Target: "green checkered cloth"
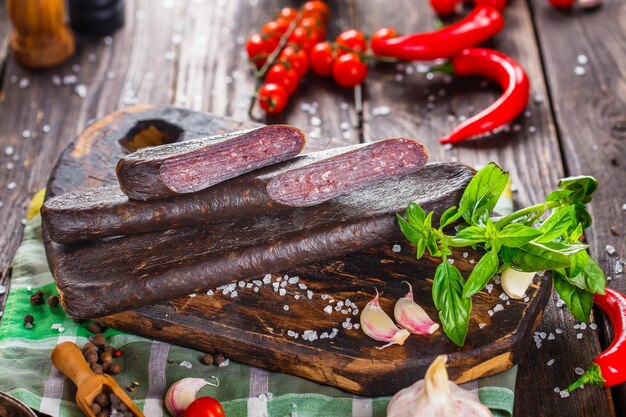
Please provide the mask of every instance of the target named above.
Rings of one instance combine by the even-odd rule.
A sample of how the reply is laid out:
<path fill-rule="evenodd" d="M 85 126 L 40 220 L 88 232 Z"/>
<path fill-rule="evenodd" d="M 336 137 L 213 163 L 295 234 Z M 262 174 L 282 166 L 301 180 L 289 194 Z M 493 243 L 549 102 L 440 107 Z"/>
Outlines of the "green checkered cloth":
<path fill-rule="evenodd" d="M 359 397 L 328 386 L 321 385 L 296 377 L 273 372 L 230 361 L 225 367 L 204 366 L 199 361 L 201 352 L 108 329 L 105 334 L 110 344 L 123 350 L 122 362 L 123 372 L 115 378 L 123 388 L 136 381 L 140 384 L 131 396 L 148 417 L 168 416 L 162 402 L 167 388 L 176 381 L 186 377 L 198 377 L 208 379 L 213 375 L 219 379 L 219 387 L 204 387 L 198 394 L 218 398 L 229 417 L 259 417 L 263 416 L 288 417 L 322 416 L 327 417 L 367 417 L 384 416 L 390 397 L 372 398 Z M 52 348 L 60 342 L 71 341 L 81 346 L 89 341 L 88 323 L 77 324 L 59 307 L 51 310 L 46 304 L 34 307 L 29 303 L 30 295 L 40 288 L 48 296 L 57 293 L 47 264 L 41 237 L 40 217 L 36 216 L 27 223 L 22 244 L 16 254 L 13 264 L 12 282 L 0 328 L 0 390 L 16 397 L 32 408 L 53 416 L 69 417 L 83 415 L 74 402 L 75 386 L 52 366 L 50 356 Z M 512 417 L 516 367 L 495 376 L 464 384 L 465 389 L 477 390 L 482 402 L 491 408 L 496 417 Z M 25 329 L 22 319 L 27 313 L 34 316 L 35 328 Z M 192 369 L 180 365 L 186 361 L 192 364 Z"/>

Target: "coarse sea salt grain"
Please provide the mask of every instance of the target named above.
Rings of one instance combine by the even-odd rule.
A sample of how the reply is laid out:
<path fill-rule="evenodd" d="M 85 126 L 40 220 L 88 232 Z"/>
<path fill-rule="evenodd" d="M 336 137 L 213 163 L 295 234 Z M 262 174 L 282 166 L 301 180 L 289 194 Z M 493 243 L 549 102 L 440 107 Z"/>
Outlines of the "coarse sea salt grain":
<path fill-rule="evenodd" d="M 2 285 L 0 285 L 0 295 L 2 295 L 6 293 L 7 291 L 6 287 Z"/>
<path fill-rule="evenodd" d="M 597 329 L 597 324 L 593 323 L 592 322 L 589 326 L 590 329 L 595 330 Z"/>
<path fill-rule="evenodd" d="M 188 361 L 184 361 L 180 363 L 179 366 L 189 369 L 192 369 L 193 365 Z"/>
<path fill-rule="evenodd" d="M 494 312 L 492 310 L 488 310 L 488 314 L 489 316 L 493 316 Z"/>
<path fill-rule="evenodd" d="M 299 281 L 299 277 L 295 276 L 296 277 L 291 277 L 288 279 L 288 283 L 291 284 L 295 284 Z"/>
<path fill-rule="evenodd" d="M 271 278 L 272 278 L 271 274 L 266 274 L 263 279 L 263 283 L 267 284 L 271 282 Z"/>
<path fill-rule="evenodd" d="M 234 298 L 238 296 L 238 292 L 236 291 L 232 291 L 231 296 L 231 298 Z"/>
<path fill-rule="evenodd" d="M 280 288 L 279 293 L 280 296 L 282 296 L 286 295 L 286 290 L 284 288 Z"/>
<path fill-rule="evenodd" d="M 486 325 L 485 323 L 479 323 L 479 325 L 478 325 L 480 329 L 484 328 Z"/>
<path fill-rule="evenodd" d="M 554 359 L 550 359 L 547 363 L 548 366 L 552 366 L 553 365 L 555 361 Z"/>
<path fill-rule="evenodd" d="M 576 336 L 577 339 L 582 339 L 583 335 L 582 333 L 577 333 Z"/>
<path fill-rule="evenodd" d="M 397 253 L 401 251 L 401 246 L 397 244 L 394 244 L 392 247 L 392 251 Z"/>
<path fill-rule="evenodd" d="M 548 337 L 546 338 L 549 340 L 553 340 L 555 339 L 555 335 L 553 333 L 549 333 Z"/>
<path fill-rule="evenodd" d="M 290 307 L 288 305 L 284 305 L 283 308 L 285 311 L 288 311 Z"/>
<path fill-rule="evenodd" d="M 208 290 L 206 294 L 209 296 L 212 296 L 214 293 L 214 291 L 212 290 Z"/>
<path fill-rule="evenodd" d="M 497 304 L 493 309 L 494 314 L 496 312 L 502 311 L 504 308 L 505 307 L 501 304 Z"/>
<path fill-rule="evenodd" d="M 312 299 L 313 297 L 313 292 L 311 290 L 307 290 L 307 298 Z"/>
<path fill-rule="evenodd" d="M 298 286 L 301 290 L 306 290 L 307 288 L 307 286 L 305 284 L 301 283 L 299 283 Z"/>
<path fill-rule="evenodd" d="M 587 324 L 583 322 L 583 323 L 580 324 L 580 328 L 581 330 L 585 330 L 587 328 Z"/>
<path fill-rule="evenodd" d="M 610 255 L 612 255 L 616 253 L 616 249 L 613 245 L 607 244 L 605 247 L 605 251 Z"/>
<path fill-rule="evenodd" d="M 561 390 L 559 394 L 561 398 L 566 398 L 570 396 L 570 393 L 568 391 L 564 390 Z"/>
<path fill-rule="evenodd" d="M 562 334 L 563 332 L 563 330 L 559 328 L 555 328 L 555 333 L 558 334 Z"/>
<path fill-rule="evenodd" d="M 580 376 L 582 376 L 584 373 L 585 372 L 583 368 L 578 367 L 576 368 L 575 369 L 575 373 Z"/>
<path fill-rule="evenodd" d="M 561 391 L 559 387 L 555 387 L 554 390 L 555 393 L 559 393 Z"/>
<path fill-rule="evenodd" d="M 333 311 L 332 306 L 329 305 L 324 308 L 324 312 L 325 312 L 329 314 L 333 313 L 331 312 Z"/>

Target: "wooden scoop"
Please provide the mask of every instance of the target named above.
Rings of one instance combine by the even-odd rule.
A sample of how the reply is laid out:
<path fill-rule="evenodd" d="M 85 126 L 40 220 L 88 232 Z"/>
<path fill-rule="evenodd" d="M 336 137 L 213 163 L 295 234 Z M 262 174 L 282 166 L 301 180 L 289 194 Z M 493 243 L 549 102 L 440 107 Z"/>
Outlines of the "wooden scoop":
<path fill-rule="evenodd" d="M 90 407 L 97 395 L 103 392 L 112 393 L 118 397 L 136 417 L 144 417 L 144 415 L 113 378 L 109 375 L 104 374 L 100 375 L 93 373 L 83 356 L 81 349 L 75 343 L 69 342 L 64 342 L 59 344 L 52 350 L 51 357 L 52 362 L 60 372 L 72 380 L 77 387 L 76 402 L 80 409 L 88 416 L 96 417 Z"/>

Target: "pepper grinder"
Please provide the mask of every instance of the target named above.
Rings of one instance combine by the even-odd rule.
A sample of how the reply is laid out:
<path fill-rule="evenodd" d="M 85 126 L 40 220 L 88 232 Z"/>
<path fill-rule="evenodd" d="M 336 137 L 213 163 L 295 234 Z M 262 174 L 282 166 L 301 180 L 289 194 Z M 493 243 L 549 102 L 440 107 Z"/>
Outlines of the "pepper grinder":
<path fill-rule="evenodd" d="M 118 29 L 124 24 L 124 18 L 125 6 L 123 0 L 69 0 L 70 25 L 74 31 L 84 36 L 99 37 L 110 35 Z"/>
<path fill-rule="evenodd" d="M 25 67 L 34 68 L 45 68 L 54 66 L 61 63 L 74 54 L 75 48 L 75 42 L 72 34 L 64 22 L 65 12 L 64 0 L 7 0 L 7 10 L 14 28 L 10 40 L 10 44 L 17 62 Z"/>

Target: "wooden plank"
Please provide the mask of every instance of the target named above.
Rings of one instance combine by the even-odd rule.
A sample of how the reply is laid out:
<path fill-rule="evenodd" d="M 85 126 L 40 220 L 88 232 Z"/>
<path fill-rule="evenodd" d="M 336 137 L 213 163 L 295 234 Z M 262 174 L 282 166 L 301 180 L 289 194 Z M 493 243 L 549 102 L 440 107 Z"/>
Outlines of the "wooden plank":
<path fill-rule="evenodd" d="M 622 292 L 626 291 L 626 280 L 623 271 L 626 254 L 626 206 L 626 188 L 623 183 L 626 176 L 626 164 L 622 158 L 626 153 L 626 32 L 624 28 L 623 2 L 619 0 L 606 0 L 598 10 L 587 12 L 578 10 L 568 13 L 561 12 L 549 6 L 546 2 L 535 0 L 532 4 L 538 38 L 541 44 L 545 72 L 557 122 L 567 173 L 571 175 L 587 174 L 595 176 L 599 181 L 600 185 L 591 205 L 594 222 L 586 234 L 592 255 L 598 260 L 610 281 L 609 286 Z M 614 390 L 617 415 L 626 415 L 626 387 L 622 386 Z M 603 320 L 605 337 L 604 346 L 608 345 L 607 324 Z M 585 368 L 588 362 L 570 364 L 571 367 L 579 366 Z M 606 249 L 609 244 L 617 251 L 611 255 Z M 576 71 L 585 72 L 578 76 Z"/>
<path fill-rule="evenodd" d="M 557 180 L 564 175 L 558 143 L 543 76 L 538 47 L 534 35 L 530 12 L 525 2 L 517 1 L 511 3 L 505 12 L 506 28 L 487 45 L 510 55 L 523 65 L 530 78 L 533 96 L 538 99 L 528 105 L 528 117 L 523 116 L 514 121 L 509 132 L 496 135 L 484 140 L 459 144 L 451 149 L 442 147 L 437 139 L 452 129 L 460 117 L 473 115 L 493 101 L 501 92 L 494 86 L 484 84 L 480 79 L 454 80 L 450 83 L 444 76 L 435 76 L 431 81 L 417 73 L 415 64 L 379 65 L 369 73 L 365 88 L 365 140 L 374 140 L 389 136 L 406 135 L 422 140 L 431 151 L 431 160 L 457 160 L 477 166 L 494 160 L 511 173 L 513 186 L 516 190 L 515 201 L 524 206 L 541 201 L 556 185 Z M 588 332 L 582 340 L 577 340 L 573 328 L 575 321 L 569 314 L 555 307 L 557 299 L 553 297 L 537 330 L 549 334 L 558 328 L 566 330 L 553 341 L 544 341 L 538 350 L 532 341 L 527 346 L 528 358 L 520 363 L 516 393 L 516 416 L 548 415 L 559 409 L 563 415 L 610 415 L 612 411 L 604 391 L 586 389 L 565 400 L 552 390 L 557 386 L 562 388 L 574 378 L 573 369 L 589 361 L 599 350 L 597 336 Z M 432 30 L 434 15 L 425 1 L 407 7 L 401 0 L 371 1 L 361 16 L 364 32 L 371 33 L 378 27 L 392 26 L 404 33 Z M 385 110 L 384 105 L 392 111 L 386 116 L 373 115 Z M 556 363 L 551 369 L 546 363 L 556 357 Z M 541 392 L 541 401 L 536 400 L 537 392 Z"/>

